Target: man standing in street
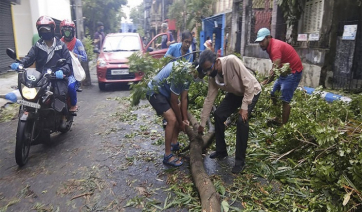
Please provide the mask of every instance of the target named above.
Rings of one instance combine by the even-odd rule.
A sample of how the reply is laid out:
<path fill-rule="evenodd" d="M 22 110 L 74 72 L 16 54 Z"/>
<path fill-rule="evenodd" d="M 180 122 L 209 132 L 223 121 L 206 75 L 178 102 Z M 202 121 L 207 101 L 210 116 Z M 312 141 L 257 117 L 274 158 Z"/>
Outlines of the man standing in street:
<path fill-rule="evenodd" d="M 96 50 L 100 51 L 104 41 L 105 37 L 104 30 L 104 26 L 102 22 L 98 22 L 97 25 L 97 30 L 94 34 L 94 39 L 93 43 Z M 98 58 L 98 54 L 97 53 L 96 58 Z"/>
<path fill-rule="evenodd" d="M 187 55 L 183 57 L 189 62 L 193 62 L 193 55 L 190 51 L 190 46 L 192 42 L 192 36 L 190 32 L 188 31 L 184 31 L 181 35 L 181 43 L 175 43 L 171 45 L 165 54 L 164 58 L 165 57 L 177 58 L 186 54 L 191 53 Z"/>
<path fill-rule="evenodd" d="M 162 36 L 161 49 L 165 49 L 169 47 L 171 44 L 175 43 L 175 41 L 171 32 L 168 31 L 168 24 L 166 23 L 162 23 L 161 25 L 162 33 L 167 33 L 168 35 L 165 35 Z M 168 41 L 168 36 L 169 34 L 169 38 L 170 38 Z"/>
<path fill-rule="evenodd" d="M 289 117 L 291 108 L 289 104 L 300 81 L 301 80 L 303 67 L 300 57 L 292 46 L 282 41 L 272 38 L 269 29 L 265 28 L 261 28 L 257 34 L 257 38 L 254 42 L 258 42 L 261 48 L 269 54 L 269 56 L 273 63 L 273 67 L 269 74 L 269 79 L 265 80 L 262 84 L 267 84 L 274 80 L 275 74 L 273 70 L 275 68 L 279 68 L 283 66 L 283 64 L 288 63 L 290 64 L 290 68 L 289 72 L 280 75 L 280 76 L 275 82 L 273 88 L 271 92 L 271 97 L 274 105 L 278 102 L 275 96 L 275 92 L 281 91 L 281 99 L 283 103 L 282 116 L 282 123 L 279 122 L 277 116 L 274 121 L 280 124 L 287 124 Z"/>
<path fill-rule="evenodd" d="M 254 75 L 248 71 L 241 60 L 234 55 L 230 55 L 219 58 L 210 50 L 206 50 L 201 53 L 199 60 L 199 65 L 203 70 L 203 74 L 207 74 L 209 78 L 208 85 L 208 91 L 201 114 L 201 122 L 198 131 L 201 135 L 203 133 L 205 125 L 212 108 L 219 89 L 226 91 L 227 93 L 222 101 L 214 113 L 215 125 L 216 151 L 209 156 L 213 159 L 218 158 L 223 158 L 228 155 L 225 140 L 225 120 L 240 107 L 237 124 L 235 160 L 235 164 L 232 169 L 232 173 L 237 174 L 241 172 L 245 166 L 245 160 L 247 144 L 249 132 L 249 125 L 248 123 L 250 115 L 258 100 L 261 91 L 261 87 Z M 204 76 L 198 76 L 201 78 Z"/>

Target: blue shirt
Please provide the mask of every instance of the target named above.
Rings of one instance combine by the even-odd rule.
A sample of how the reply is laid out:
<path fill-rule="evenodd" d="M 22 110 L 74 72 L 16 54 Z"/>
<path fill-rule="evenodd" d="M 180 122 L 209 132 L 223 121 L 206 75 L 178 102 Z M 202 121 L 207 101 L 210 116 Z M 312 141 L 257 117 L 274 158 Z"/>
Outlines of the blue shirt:
<path fill-rule="evenodd" d="M 171 92 L 177 95 L 178 96 L 184 91 L 188 90 L 191 83 L 185 80 L 185 82 L 181 84 L 175 84 L 173 81 L 169 82 L 166 80 L 170 75 L 172 71 L 172 67 L 179 64 L 176 60 L 175 62 L 171 62 L 169 63 L 164 67 L 162 69 L 148 84 L 149 90 L 147 93 L 149 95 L 153 95 L 155 91 L 154 86 L 155 86 L 159 87 L 155 90 L 158 90 L 160 94 L 164 95 L 169 100 L 171 96 Z"/>
<path fill-rule="evenodd" d="M 86 62 L 87 60 L 87 55 L 84 47 L 82 43 L 78 38 L 76 41 L 76 42 L 75 46 L 73 50 L 74 53 L 78 55 L 78 58 L 80 62 Z"/>
<path fill-rule="evenodd" d="M 182 53 L 181 49 L 182 43 L 177 43 L 170 45 L 170 46 L 166 53 L 164 57 L 170 56 L 175 58 L 178 57 L 182 56 Z M 190 62 L 194 61 L 193 60 L 193 54 L 190 54 L 184 57 L 184 58 Z M 190 53 L 191 52 L 189 48 L 187 52 L 188 53 Z"/>

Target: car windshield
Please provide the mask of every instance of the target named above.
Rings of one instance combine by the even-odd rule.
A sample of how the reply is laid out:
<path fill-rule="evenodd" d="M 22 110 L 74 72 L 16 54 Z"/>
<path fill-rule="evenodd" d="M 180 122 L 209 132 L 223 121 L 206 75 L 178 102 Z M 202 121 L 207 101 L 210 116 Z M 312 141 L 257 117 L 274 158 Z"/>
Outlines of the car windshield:
<path fill-rule="evenodd" d="M 129 51 L 139 51 L 140 49 L 140 45 L 139 36 L 125 35 L 123 36 L 112 36 L 106 37 L 103 47 L 103 51 L 106 52 Z"/>

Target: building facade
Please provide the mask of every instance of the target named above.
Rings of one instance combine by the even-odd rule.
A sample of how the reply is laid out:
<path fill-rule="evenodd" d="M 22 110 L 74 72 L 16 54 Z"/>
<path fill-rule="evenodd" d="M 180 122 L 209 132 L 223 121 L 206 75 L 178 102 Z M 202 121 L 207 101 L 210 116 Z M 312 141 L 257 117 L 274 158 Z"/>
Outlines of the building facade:
<path fill-rule="evenodd" d="M 362 73 L 360 64 L 362 60 L 362 44 L 361 39 L 362 35 L 362 9 L 359 1 L 350 1 L 336 0 L 332 1 L 322 0 L 305 0 L 301 16 L 299 20 L 295 21 L 294 25 L 288 25 L 283 17 L 283 12 L 277 1 L 267 0 L 243 0 L 242 25 L 242 30 L 240 52 L 246 65 L 256 71 L 266 74 L 271 70 L 272 65 L 267 53 L 261 50 L 258 44 L 254 43 L 257 31 L 263 27 L 269 28 L 273 37 L 280 40 L 286 41 L 294 47 L 298 53 L 303 63 L 304 68 L 303 72 L 302 85 L 313 87 L 321 85 L 329 88 L 353 90 L 362 88 Z M 348 33 L 353 35 L 347 36 Z"/>
<path fill-rule="evenodd" d="M 161 32 L 161 24 L 165 22 L 168 22 L 169 28 L 174 34 L 175 35 L 176 28 L 175 23 L 174 21 L 170 21 L 168 17 L 168 9 L 171 4 L 172 6 L 173 0 L 144 0 L 144 17 L 145 19 L 144 24 L 144 28 L 146 36 L 149 39 L 153 38 L 156 35 Z"/>
<path fill-rule="evenodd" d="M 44 15 L 52 17 L 56 23 L 56 33 L 58 36 L 60 35 L 59 24 L 63 19 L 67 19 L 71 20 L 71 7 L 70 0 L 57 0 L 55 4 L 54 1 L 42 0 L 21 0 L 18 4 L 12 5 L 12 12 L 14 31 L 14 35 L 16 43 L 16 51 L 18 57 L 23 57 L 27 54 L 30 49 L 32 45 L 32 39 L 34 35 L 38 33 L 36 27 L 36 22 L 39 17 Z"/>

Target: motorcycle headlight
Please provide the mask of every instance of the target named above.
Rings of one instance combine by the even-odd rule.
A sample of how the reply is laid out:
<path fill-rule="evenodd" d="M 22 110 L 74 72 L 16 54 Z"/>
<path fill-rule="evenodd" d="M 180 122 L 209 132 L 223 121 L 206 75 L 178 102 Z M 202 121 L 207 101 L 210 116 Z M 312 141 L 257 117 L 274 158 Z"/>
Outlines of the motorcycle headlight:
<path fill-rule="evenodd" d="M 22 91 L 22 96 L 26 99 L 27 99 L 31 100 L 35 98 L 40 88 L 30 88 L 26 86 L 23 86 Z"/>
<path fill-rule="evenodd" d="M 103 58 L 102 60 L 101 58 L 97 60 L 97 65 L 100 67 L 104 67 L 108 64 L 107 63 Z"/>

